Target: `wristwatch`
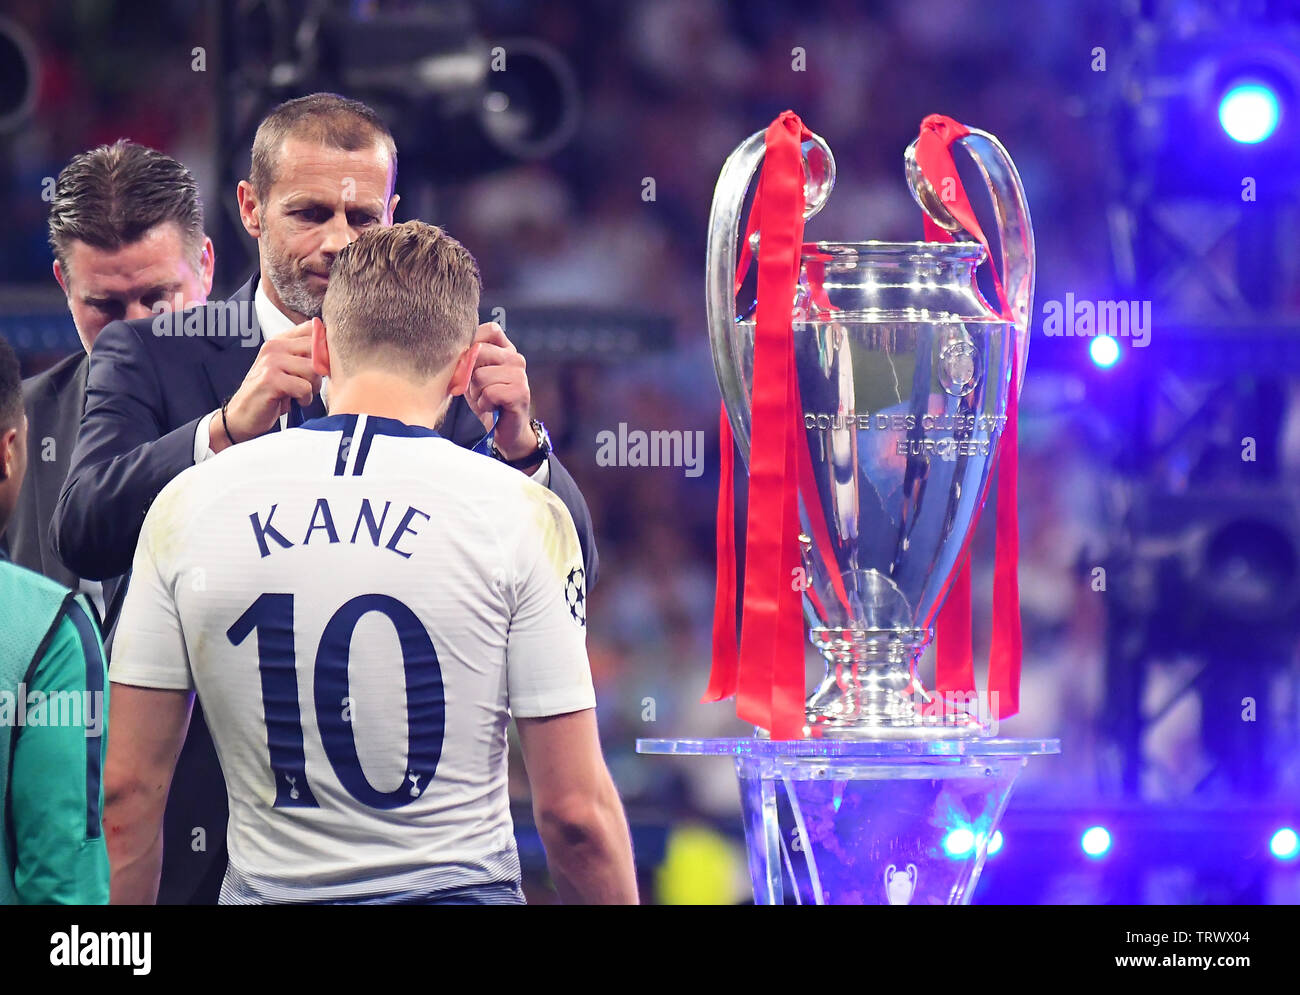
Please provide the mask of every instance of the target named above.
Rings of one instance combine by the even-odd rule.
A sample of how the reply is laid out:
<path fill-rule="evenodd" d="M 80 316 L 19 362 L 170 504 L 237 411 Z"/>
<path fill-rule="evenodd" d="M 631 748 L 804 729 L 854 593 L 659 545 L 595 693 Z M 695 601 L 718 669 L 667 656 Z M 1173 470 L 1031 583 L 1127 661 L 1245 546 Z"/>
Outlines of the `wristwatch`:
<path fill-rule="evenodd" d="M 514 460 L 507 459 L 493 440 L 490 450 L 492 456 L 511 467 L 520 470 L 530 470 L 540 465 L 550 455 L 552 448 L 550 437 L 544 424 L 539 419 L 531 419 L 530 424 L 538 439 L 538 446 L 533 452 L 524 457 Z"/>

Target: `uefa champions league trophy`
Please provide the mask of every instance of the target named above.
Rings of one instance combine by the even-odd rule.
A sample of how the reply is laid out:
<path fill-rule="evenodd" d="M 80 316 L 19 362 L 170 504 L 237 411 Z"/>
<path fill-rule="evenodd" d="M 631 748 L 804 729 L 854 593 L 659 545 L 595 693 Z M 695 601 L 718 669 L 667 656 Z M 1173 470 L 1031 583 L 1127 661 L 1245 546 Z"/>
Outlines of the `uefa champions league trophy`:
<path fill-rule="evenodd" d="M 988 180 L 1001 228 L 1004 280 L 1016 323 L 1008 322 L 986 303 L 974 280 L 985 251 L 976 241 L 805 243 L 793 317 L 795 368 L 818 500 L 801 508 L 809 636 L 826 659 L 826 676 L 807 701 L 807 721 L 819 735 L 879 738 L 948 738 L 984 731 L 976 715 L 963 723 L 924 724 L 917 707 L 916 661 L 930 640 L 945 584 L 954 572 L 980 508 L 1005 424 L 1013 360 L 1024 366 L 1033 282 L 1033 241 L 1025 195 L 1009 156 L 993 136 L 974 130 L 963 140 Z M 724 166 L 715 193 L 708 242 L 707 305 L 715 370 L 740 453 L 748 460 L 755 320 L 736 315 L 733 279 L 740 214 L 746 190 L 764 152 L 762 132 L 736 148 Z M 806 161 L 806 218 L 826 206 L 835 180 L 835 162 L 823 139 L 813 135 Z M 959 227 L 916 166 L 915 141 L 905 156 L 911 195 L 941 228 Z"/>
<path fill-rule="evenodd" d="M 759 903 L 967 903 L 1011 788 L 1029 755 L 1058 752 L 1057 741 L 989 739 L 989 721 L 971 712 L 928 723 L 917 701 L 930 700 L 915 673 L 989 488 L 1012 396 L 1023 380 L 1034 277 L 1033 239 L 1026 199 L 1013 163 L 996 137 L 951 123 L 987 183 L 998 225 L 1005 310 L 992 308 L 976 285 L 976 269 L 988 256 L 980 241 L 802 243 L 790 327 L 799 427 L 791 431 L 801 470 L 798 487 L 799 561 L 804 578 L 803 611 L 810 639 L 826 659 L 826 676 L 807 698 L 802 739 L 642 740 L 642 753 L 734 755 L 741 787 L 755 898 Z M 706 294 L 714 366 L 735 443 L 749 465 L 755 382 L 756 313 L 737 314 L 737 246 L 762 260 L 762 230 L 741 240 L 741 214 L 747 190 L 766 153 L 764 131 L 737 146 L 721 169 L 710 218 Z M 835 181 L 835 161 L 824 139 L 804 130 L 801 145 L 805 220 L 825 208 Z M 929 231 L 963 234 L 965 227 L 953 214 L 951 191 L 936 189 L 918 161 L 915 141 L 904 155 L 910 194 L 930 219 Z"/>

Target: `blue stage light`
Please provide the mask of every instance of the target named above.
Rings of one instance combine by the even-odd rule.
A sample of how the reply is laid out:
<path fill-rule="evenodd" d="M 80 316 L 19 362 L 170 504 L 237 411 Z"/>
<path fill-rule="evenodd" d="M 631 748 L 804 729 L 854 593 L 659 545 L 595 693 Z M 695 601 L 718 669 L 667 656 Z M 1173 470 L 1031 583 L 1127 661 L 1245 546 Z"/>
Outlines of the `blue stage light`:
<path fill-rule="evenodd" d="M 1110 849 L 1112 840 L 1109 831 L 1101 826 L 1093 826 L 1084 832 L 1081 839 L 1081 846 L 1087 855 L 1094 858 L 1099 858 L 1105 855 Z"/>
<path fill-rule="evenodd" d="M 1280 115 L 1280 104 L 1276 91 L 1263 83 L 1242 81 L 1231 86 L 1225 93 L 1219 105 L 1219 120 L 1225 132 L 1238 143 L 1256 144 L 1269 138 L 1276 130 Z"/>
<path fill-rule="evenodd" d="M 1110 368 L 1119 360 L 1119 346 L 1117 340 L 1111 335 L 1098 335 L 1090 341 L 1089 352 L 1094 363 L 1101 368 Z"/>
<path fill-rule="evenodd" d="M 991 856 L 999 852 L 1003 845 L 1004 841 L 1002 832 L 998 829 L 993 835 L 989 843 L 987 853 Z"/>
<path fill-rule="evenodd" d="M 968 855 L 975 846 L 975 835 L 969 828 L 961 827 L 950 831 L 944 838 L 943 845 L 948 857 L 962 857 Z"/>
<path fill-rule="evenodd" d="M 1300 839 L 1294 829 L 1288 827 L 1277 830 L 1270 841 L 1270 848 L 1273 855 L 1280 859 L 1287 860 L 1295 858 L 1300 852 Z"/>

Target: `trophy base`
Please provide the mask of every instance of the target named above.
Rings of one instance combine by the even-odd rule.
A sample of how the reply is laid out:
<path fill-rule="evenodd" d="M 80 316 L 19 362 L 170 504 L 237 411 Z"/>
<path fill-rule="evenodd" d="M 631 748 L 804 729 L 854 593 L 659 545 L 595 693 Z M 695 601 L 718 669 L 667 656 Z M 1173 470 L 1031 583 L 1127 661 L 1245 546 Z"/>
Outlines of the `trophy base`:
<path fill-rule="evenodd" d="M 934 741 L 976 738 L 986 734 L 984 728 L 978 725 L 962 726 L 927 725 L 905 726 L 886 726 L 867 724 L 836 724 L 826 723 L 814 724 L 813 716 L 809 716 L 809 724 L 803 728 L 806 738 L 853 741 L 858 740 L 897 741 Z"/>
<path fill-rule="evenodd" d="M 918 740 L 927 741 L 965 739 L 989 735 L 991 725 L 980 716 L 977 696 L 945 696 L 925 691 L 915 675 L 915 663 L 932 635 L 925 629 L 843 629 L 813 628 L 809 638 L 827 660 L 826 675 L 806 703 L 806 737 L 841 740 Z"/>
<path fill-rule="evenodd" d="M 724 756 L 734 758 L 740 789 L 751 880 L 755 904 L 969 904 L 1013 786 L 1028 757 L 1060 753 L 1058 740 L 971 739 L 943 744 L 914 736 L 897 742 L 771 741 L 759 738 L 637 740 L 637 753 L 682 756 Z"/>

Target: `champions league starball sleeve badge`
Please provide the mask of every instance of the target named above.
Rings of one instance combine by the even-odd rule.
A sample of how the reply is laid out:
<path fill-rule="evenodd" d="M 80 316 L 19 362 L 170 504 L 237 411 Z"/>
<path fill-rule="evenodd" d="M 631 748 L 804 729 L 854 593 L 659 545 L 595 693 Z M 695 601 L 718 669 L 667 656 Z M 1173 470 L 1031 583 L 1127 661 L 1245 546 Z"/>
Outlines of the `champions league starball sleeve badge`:
<path fill-rule="evenodd" d="M 996 137 L 938 115 L 927 117 L 903 158 L 908 186 L 922 213 L 926 242 L 803 242 L 804 222 L 827 207 L 837 168 L 830 147 L 789 110 L 738 146 L 722 167 L 710 219 L 706 281 L 709 334 L 722 399 L 717 591 L 712 668 L 705 701 L 735 697 L 737 715 L 757 728 L 752 739 L 640 740 L 640 752 L 733 756 L 738 769 L 755 899 L 761 904 L 954 904 L 968 902 L 1008 795 L 1028 756 L 1060 752 L 1058 741 L 998 739 L 997 722 L 1018 712 L 1021 642 L 1017 581 L 1016 430 L 1034 283 L 1034 242 L 1026 198 L 1013 162 Z M 975 687 L 971 643 L 970 538 L 996 475 L 997 543 L 988 685 L 982 694 Z M 951 151 L 968 152 L 986 182 L 996 216 L 1000 266 L 961 184 Z M 737 592 L 733 506 L 733 445 L 748 469 L 744 591 Z M 804 677 L 804 626 L 825 661 L 826 674 L 809 696 Z M 937 635 L 935 688 L 925 689 L 916 671 L 920 655 Z M 735 304 L 752 266 L 757 270 L 756 302 L 742 315 Z M 988 262 L 997 299 L 987 300 L 977 285 L 977 270 Z M 760 173 L 744 231 L 739 222 L 754 173 Z M 742 593 L 738 644 L 736 594 Z"/>

